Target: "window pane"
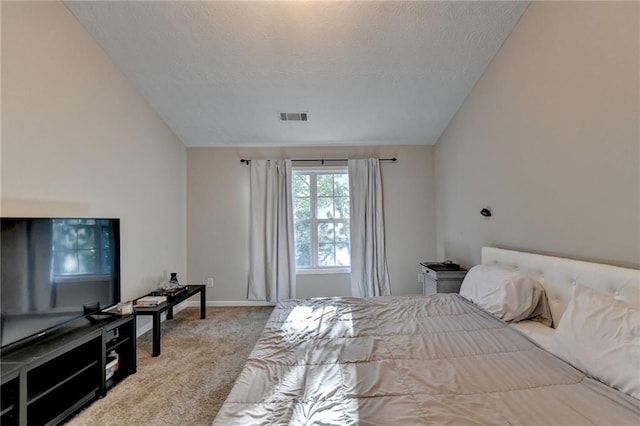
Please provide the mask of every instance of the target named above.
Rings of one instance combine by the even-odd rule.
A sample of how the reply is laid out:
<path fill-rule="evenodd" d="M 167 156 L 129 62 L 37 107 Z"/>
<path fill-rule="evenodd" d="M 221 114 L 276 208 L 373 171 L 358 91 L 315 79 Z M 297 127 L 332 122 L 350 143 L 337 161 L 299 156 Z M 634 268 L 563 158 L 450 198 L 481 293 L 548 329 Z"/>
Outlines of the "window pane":
<path fill-rule="evenodd" d="M 110 251 L 106 250 L 101 253 L 103 253 L 102 264 L 102 268 L 101 272 L 105 274 L 110 274 L 111 272 L 111 268 Z"/>
<path fill-rule="evenodd" d="M 341 243 L 337 243 L 335 247 L 336 253 L 336 266 L 350 266 L 350 248 L 348 244 Z"/>
<path fill-rule="evenodd" d="M 349 218 L 349 197 L 337 197 L 334 199 L 335 207 L 335 218 Z"/>
<path fill-rule="evenodd" d="M 320 243 L 318 247 L 319 266 L 325 266 L 323 267 L 331 266 L 335 266 L 334 245 L 326 243 Z"/>
<path fill-rule="evenodd" d="M 307 196 L 307 198 L 295 198 L 294 217 L 296 219 L 310 219 L 310 200 Z"/>
<path fill-rule="evenodd" d="M 296 267 L 308 267 L 312 266 L 311 261 L 311 253 L 310 244 L 306 243 L 299 243 L 297 241 L 295 245 L 296 249 Z"/>
<path fill-rule="evenodd" d="M 350 230 L 348 221 L 336 221 L 334 229 L 335 237 L 335 242 L 342 242 L 349 243 L 350 239 Z"/>
<path fill-rule="evenodd" d="M 349 196 L 349 187 L 348 174 L 335 174 L 334 177 L 334 186 L 335 190 L 334 195 L 337 196 Z"/>
<path fill-rule="evenodd" d="M 54 235 L 54 249 L 72 249 L 76 247 L 77 238 L 76 231 L 74 227 L 66 226 L 61 226 L 56 229 L 57 231 Z"/>
<path fill-rule="evenodd" d="M 95 244 L 94 229 L 93 227 L 78 227 L 77 232 L 77 247 L 80 249 L 91 249 L 95 248 Z"/>
<path fill-rule="evenodd" d="M 333 196 L 333 174 L 318 174 L 317 177 L 317 195 L 320 197 L 329 197 Z"/>
<path fill-rule="evenodd" d="M 318 226 L 318 242 L 323 243 L 328 243 L 326 242 L 333 243 L 334 241 L 334 223 L 319 223 Z"/>
<path fill-rule="evenodd" d="M 334 217 L 333 206 L 333 198 L 318 197 L 317 202 L 317 212 L 316 217 L 319 219 L 330 219 Z"/>
<path fill-rule="evenodd" d="M 60 274 L 65 273 L 64 266 L 66 253 L 60 250 L 55 250 L 54 253 L 54 260 L 53 264 L 54 270 L 54 274 Z"/>
<path fill-rule="evenodd" d="M 293 192 L 294 196 L 298 197 L 300 196 L 304 196 L 308 197 L 310 194 L 310 176 L 307 174 L 294 174 L 293 179 Z"/>
<path fill-rule="evenodd" d="M 102 240 L 101 244 L 102 248 L 102 265 L 101 272 L 107 274 L 111 273 L 110 266 L 111 266 L 110 255 L 111 257 L 110 250 L 110 245 L 109 230 L 108 226 L 104 226 L 101 228 L 102 236 Z"/>
<path fill-rule="evenodd" d="M 305 221 L 295 222 L 294 228 L 295 226 L 295 236 L 294 236 L 296 244 L 301 243 L 305 243 L 309 244 L 311 241 L 310 223 Z"/>
<path fill-rule="evenodd" d="M 78 262 L 77 257 L 75 252 L 71 251 L 61 253 L 60 259 L 61 257 L 61 272 L 67 274 L 78 273 Z"/>
<path fill-rule="evenodd" d="M 96 256 L 95 251 L 91 250 L 78 250 L 78 255 L 79 273 L 96 273 Z"/>

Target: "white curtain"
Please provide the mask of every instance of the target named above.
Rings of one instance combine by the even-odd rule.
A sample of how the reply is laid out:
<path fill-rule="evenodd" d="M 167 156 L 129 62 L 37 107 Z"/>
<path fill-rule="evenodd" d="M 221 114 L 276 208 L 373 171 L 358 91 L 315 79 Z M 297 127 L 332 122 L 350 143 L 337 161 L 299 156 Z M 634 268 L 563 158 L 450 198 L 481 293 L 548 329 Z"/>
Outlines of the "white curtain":
<path fill-rule="evenodd" d="M 250 261 L 248 292 L 248 300 L 264 300 L 272 302 L 296 297 L 294 236 L 293 231 L 292 173 L 291 160 L 251 160 L 250 165 Z"/>
<path fill-rule="evenodd" d="M 355 297 L 383 296 L 391 294 L 389 277 L 386 260 L 385 249 L 382 191 L 379 160 L 375 159 L 348 160 L 349 185 L 350 189 L 350 228 L 351 250 L 351 295 Z"/>

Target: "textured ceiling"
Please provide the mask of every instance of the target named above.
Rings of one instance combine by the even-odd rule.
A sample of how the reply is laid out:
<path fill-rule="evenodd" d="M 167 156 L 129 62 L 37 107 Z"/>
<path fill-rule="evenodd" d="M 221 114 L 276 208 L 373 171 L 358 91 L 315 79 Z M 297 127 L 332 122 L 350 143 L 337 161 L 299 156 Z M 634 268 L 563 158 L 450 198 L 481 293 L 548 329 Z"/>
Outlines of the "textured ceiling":
<path fill-rule="evenodd" d="M 168 125 L 187 146 L 269 146 L 415 144 L 434 144 L 527 7 L 527 2 L 226 2 L 68 1 L 67 6 Z M 280 122 L 278 112 L 308 112 L 308 122 Z"/>

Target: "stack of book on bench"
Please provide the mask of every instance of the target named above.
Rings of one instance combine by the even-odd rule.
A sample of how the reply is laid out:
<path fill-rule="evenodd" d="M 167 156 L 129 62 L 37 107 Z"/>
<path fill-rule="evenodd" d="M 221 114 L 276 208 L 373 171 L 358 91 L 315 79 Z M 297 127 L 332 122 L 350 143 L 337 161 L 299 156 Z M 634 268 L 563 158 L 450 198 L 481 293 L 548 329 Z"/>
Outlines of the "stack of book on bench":
<path fill-rule="evenodd" d="M 168 289 L 160 289 L 156 292 L 151 293 L 154 295 L 166 296 L 168 301 L 173 301 L 184 295 L 188 294 L 188 286 L 180 286 Z"/>
<path fill-rule="evenodd" d="M 135 301 L 135 307 L 142 308 L 149 308 L 156 307 L 162 303 L 167 301 L 167 296 L 145 296 L 140 298 Z"/>

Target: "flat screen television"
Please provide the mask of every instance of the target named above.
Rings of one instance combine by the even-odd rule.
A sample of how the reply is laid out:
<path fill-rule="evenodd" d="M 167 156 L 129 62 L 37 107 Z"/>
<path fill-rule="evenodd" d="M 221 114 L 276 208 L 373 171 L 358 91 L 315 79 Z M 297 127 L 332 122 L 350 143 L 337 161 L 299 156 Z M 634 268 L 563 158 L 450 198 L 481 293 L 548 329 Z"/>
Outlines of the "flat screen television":
<path fill-rule="evenodd" d="M 120 242 L 119 219 L 81 218 L 1 218 L 0 273 L 0 338 L 3 351 L 51 334 L 77 320 L 116 305 L 120 300 Z"/>

